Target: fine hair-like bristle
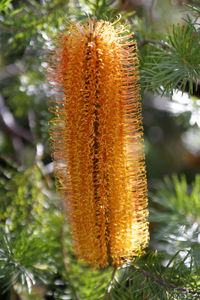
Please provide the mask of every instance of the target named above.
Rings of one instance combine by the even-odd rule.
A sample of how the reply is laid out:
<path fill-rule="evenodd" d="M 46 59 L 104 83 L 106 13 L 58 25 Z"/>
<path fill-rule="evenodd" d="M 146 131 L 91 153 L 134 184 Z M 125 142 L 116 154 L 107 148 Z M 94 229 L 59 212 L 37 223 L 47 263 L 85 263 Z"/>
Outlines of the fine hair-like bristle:
<path fill-rule="evenodd" d="M 56 85 L 57 92 L 60 96 L 51 107 L 56 116 L 51 122 L 50 132 L 52 143 L 52 150 L 55 166 L 56 185 L 66 204 L 66 209 L 76 255 L 88 263 L 97 267 L 104 267 L 109 264 L 118 266 L 137 255 L 148 245 L 149 237 L 147 217 L 147 189 L 143 143 L 143 134 L 140 90 L 138 82 L 138 59 L 136 42 L 130 39 L 130 35 L 122 38 L 110 22 L 89 20 L 83 25 L 77 22 L 66 28 L 65 32 L 59 35 L 54 52 L 50 59 L 49 80 Z"/>

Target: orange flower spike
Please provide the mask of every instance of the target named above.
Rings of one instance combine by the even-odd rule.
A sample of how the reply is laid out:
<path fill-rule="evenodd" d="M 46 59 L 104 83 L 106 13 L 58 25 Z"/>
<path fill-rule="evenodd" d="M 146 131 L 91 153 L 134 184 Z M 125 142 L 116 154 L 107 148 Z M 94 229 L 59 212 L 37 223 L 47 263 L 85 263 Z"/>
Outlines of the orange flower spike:
<path fill-rule="evenodd" d="M 138 62 L 136 41 L 127 42 L 130 36 L 122 38 L 112 24 L 108 22 L 88 19 L 85 25 L 74 23 L 58 38 L 56 51 L 51 59 L 51 81 L 56 82 L 57 91 L 62 92 L 63 96 L 55 101 L 54 109 L 56 116 L 52 121 L 51 136 L 57 186 L 66 204 L 67 213 L 75 249 L 78 256 L 89 264 L 99 267 L 104 267 L 109 264 L 118 266 L 137 255 L 143 249 L 147 247 L 149 238 L 147 216 L 147 190 L 142 133 L 141 99 L 139 94 L 138 75 Z"/>

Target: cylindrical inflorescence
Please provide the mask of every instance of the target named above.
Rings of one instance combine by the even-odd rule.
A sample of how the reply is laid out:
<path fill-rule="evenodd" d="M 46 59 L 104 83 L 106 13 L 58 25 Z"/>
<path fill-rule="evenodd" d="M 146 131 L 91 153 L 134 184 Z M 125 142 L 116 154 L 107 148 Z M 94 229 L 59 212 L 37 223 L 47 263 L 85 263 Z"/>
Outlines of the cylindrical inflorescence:
<path fill-rule="evenodd" d="M 65 32 L 58 37 L 55 49 L 50 61 L 51 68 L 49 72 L 50 81 L 55 84 L 60 97 L 54 101 L 52 108 L 56 116 L 52 121 L 50 131 L 55 169 L 57 188 L 61 193 L 65 204 L 75 250 L 78 257 L 90 264 L 99 267 L 104 267 L 109 264 L 118 266 L 137 255 L 148 245 L 149 238 L 147 216 L 147 189 L 142 132 L 141 98 L 139 93 L 138 76 L 138 62 L 136 41 L 129 41 L 130 36 L 121 36 L 111 23 L 103 21 L 96 22 L 90 19 L 83 25 L 77 22 L 68 27 Z"/>

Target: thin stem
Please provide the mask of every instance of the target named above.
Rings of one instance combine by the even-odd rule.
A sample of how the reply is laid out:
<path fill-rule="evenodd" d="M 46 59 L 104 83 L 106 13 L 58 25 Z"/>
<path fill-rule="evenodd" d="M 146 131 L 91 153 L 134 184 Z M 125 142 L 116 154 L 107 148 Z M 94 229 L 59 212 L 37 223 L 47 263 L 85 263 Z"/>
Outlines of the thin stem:
<path fill-rule="evenodd" d="M 117 266 L 114 266 L 111 278 L 110 284 L 109 284 L 105 298 L 105 300 L 109 300 L 110 296 L 110 292 L 112 288 L 115 276 L 117 270 Z"/>
<path fill-rule="evenodd" d="M 160 45 L 163 49 L 168 50 L 171 48 L 166 44 L 160 41 L 155 40 L 151 39 L 145 39 L 145 40 L 141 42 L 138 46 L 140 48 L 144 46 L 149 43 L 156 44 Z"/>
<path fill-rule="evenodd" d="M 152 0 L 151 3 L 149 10 L 150 18 L 150 22 L 152 26 L 154 22 L 153 12 L 154 4 L 154 0 Z"/>

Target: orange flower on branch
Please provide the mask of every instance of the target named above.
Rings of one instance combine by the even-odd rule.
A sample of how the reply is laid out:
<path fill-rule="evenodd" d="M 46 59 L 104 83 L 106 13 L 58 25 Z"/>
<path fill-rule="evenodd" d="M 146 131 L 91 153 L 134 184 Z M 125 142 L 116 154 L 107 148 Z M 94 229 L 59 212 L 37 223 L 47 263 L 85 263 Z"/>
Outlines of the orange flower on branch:
<path fill-rule="evenodd" d="M 147 216 L 147 191 L 142 132 L 141 98 L 139 94 L 138 73 L 138 61 L 136 41 L 129 41 L 130 36 L 121 36 L 111 23 L 103 21 L 96 22 L 90 19 L 83 25 L 77 22 L 68 27 L 64 33 L 60 34 L 51 60 L 50 80 L 55 83 L 57 90 L 61 96 L 56 100 L 52 108 L 56 115 L 51 124 L 52 153 L 54 157 L 57 188 L 61 193 L 66 204 L 66 208 L 75 250 L 78 257 L 92 265 L 99 267 L 104 267 L 109 264 L 118 266 L 137 255 L 143 249 L 147 247 L 149 238 Z"/>

